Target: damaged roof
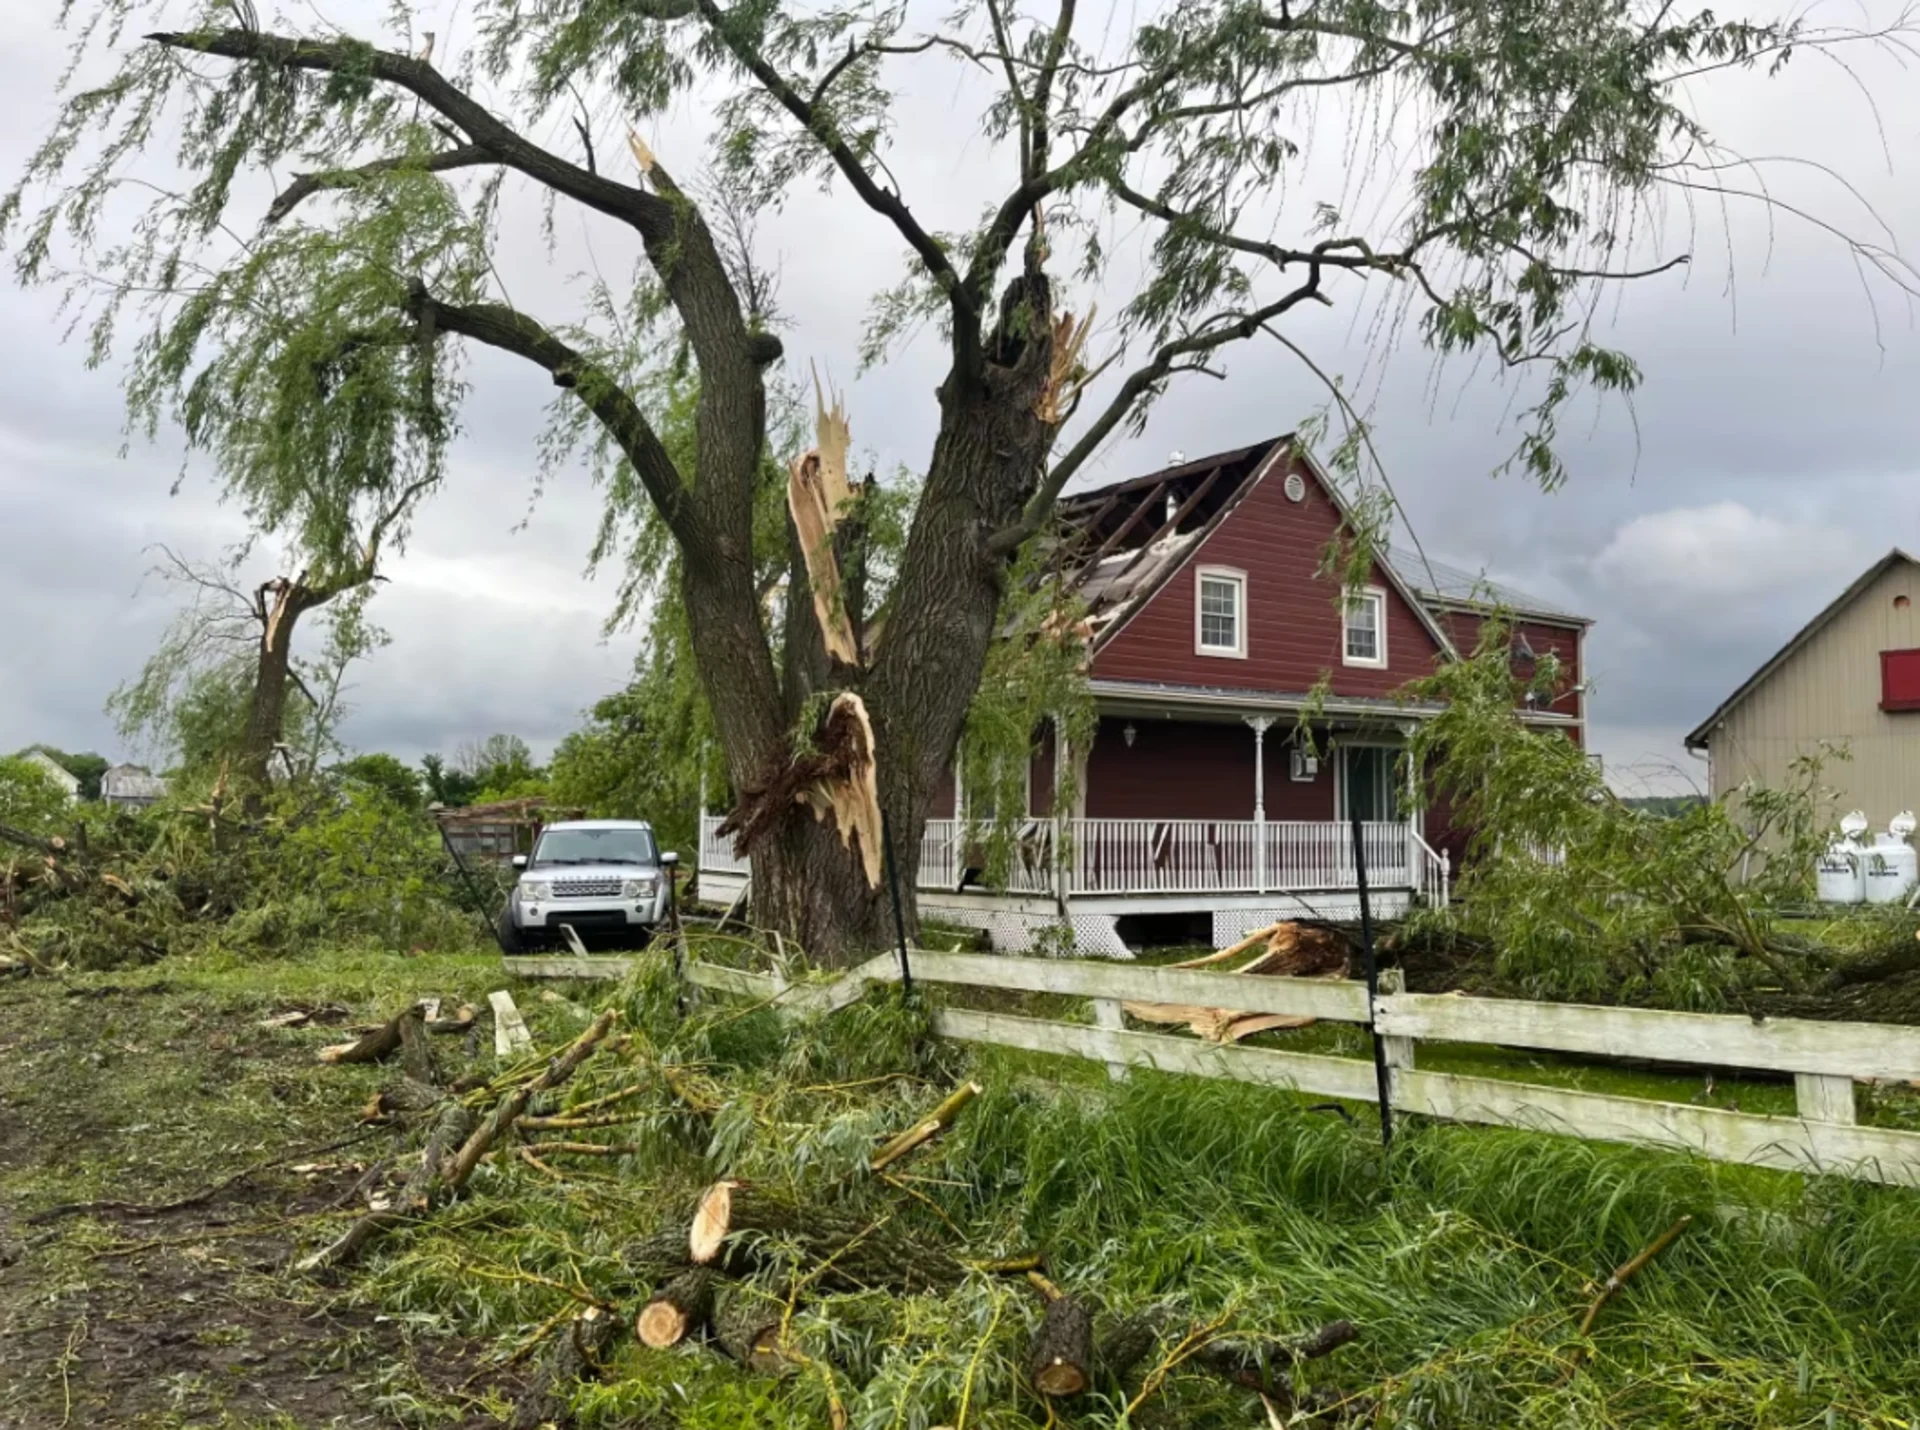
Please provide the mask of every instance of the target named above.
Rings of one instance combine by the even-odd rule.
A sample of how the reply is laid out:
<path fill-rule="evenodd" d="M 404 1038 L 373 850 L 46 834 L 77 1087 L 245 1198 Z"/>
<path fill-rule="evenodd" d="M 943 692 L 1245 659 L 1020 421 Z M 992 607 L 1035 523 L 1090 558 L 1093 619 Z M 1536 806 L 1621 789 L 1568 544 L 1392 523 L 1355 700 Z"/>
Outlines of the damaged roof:
<path fill-rule="evenodd" d="M 1094 645 L 1116 631 L 1160 589 L 1275 465 L 1295 450 L 1295 434 L 1286 434 L 1251 445 L 1207 456 L 1063 498 L 1057 507 L 1064 532 L 1049 569 L 1066 575 L 1087 606 Z M 1439 607 L 1506 608 L 1520 614 L 1585 626 L 1587 619 L 1534 595 L 1424 556 L 1411 546 L 1392 546 L 1378 555 L 1384 578 L 1399 589 L 1444 652 L 1452 649 L 1449 638 L 1434 621 L 1432 612 Z M 1298 454 L 1345 518 L 1346 510 L 1340 494 L 1304 448 Z"/>
<path fill-rule="evenodd" d="M 1152 596 L 1238 504 L 1268 467 L 1287 453 L 1291 436 L 1283 436 L 1064 498 L 1057 508 L 1066 531 L 1054 556 L 1051 569 L 1067 573 L 1088 607 L 1095 643 L 1120 625 Z"/>

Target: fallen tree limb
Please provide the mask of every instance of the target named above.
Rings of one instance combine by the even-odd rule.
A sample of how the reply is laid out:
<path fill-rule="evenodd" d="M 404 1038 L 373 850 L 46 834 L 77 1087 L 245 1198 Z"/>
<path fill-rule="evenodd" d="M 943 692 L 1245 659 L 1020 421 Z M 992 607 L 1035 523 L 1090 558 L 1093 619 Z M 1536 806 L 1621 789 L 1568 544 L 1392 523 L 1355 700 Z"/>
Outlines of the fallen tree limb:
<path fill-rule="evenodd" d="M 1642 1269 L 1683 1234 L 1692 1220 L 1691 1215 L 1683 1215 L 1664 1231 L 1651 1243 L 1612 1273 L 1588 1306 L 1578 1327 L 1577 1335 L 1583 1340 L 1588 1336 L 1606 1304 Z M 1575 1346 L 1568 1374 L 1578 1367 L 1583 1357 L 1584 1346 Z"/>
<path fill-rule="evenodd" d="M 938 1135 L 948 1127 L 971 1100 L 982 1093 L 983 1089 L 977 1082 L 968 1081 L 955 1090 L 925 1119 L 893 1138 L 874 1155 L 869 1164 L 869 1171 L 880 1172 Z"/>
<path fill-rule="evenodd" d="M 298 1270 L 307 1272 L 347 1262 L 383 1231 L 408 1219 L 417 1213 L 430 1209 L 444 1184 L 449 1181 L 446 1165 L 451 1152 L 472 1129 L 472 1113 L 454 1098 L 443 1100 L 422 1152 L 419 1164 L 392 1205 L 363 1215 L 332 1243 L 296 1263 Z"/>
<path fill-rule="evenodd" d="M 544 1427 L 565 1427 L 574 1424 L 570 1406 L 574 1384 L 579 1381 L 597 1378 L 603 1373 L 603 1358 L 618 1333 L 619 1318 L 598 1308 L 590 1306 L 575 1316 L 564 1335 L 557 1341 L 540 1376 L 517 1398 L 509 1424 L 510 1430 L 540 1430 Z"/>
<path fill-rule="evenodd" d="M 352 1043 L 334 1045 L 321 1049 L 318 1054 L 319 1061 L 331 1064 L 354 1064 L 381 1061 L 403 1047 L 410 1037 L 417 1045 L 423 1046 L 420 1012 L 417 1006 L 411 1006 L 396 1014 L 383 1025 L 368 1032 Z M 409 1075 L 419 1076 L 409 1065 Z M 432 1081 L 430 1077 L 420 1080 Z"/>
<path fill-rule="evenodd" d="M 296 1264 L 300 1270 L 310 1271 L 347 1262 L 383 1231 L 433 1207 L 442 1197 L 457 1194 L 494 1142 L 509 1130 L 532 1097 L 565 1081 L 605 1038 L 618 1015 L 610 1009 L 548 1063 L 546 1069 L 505 1096 L 476 1130 L 472 1112 L 450 1095 L 440 1106 L 417 1169 L 394 1206 L 365 1215 L 333 1243 Z"/>

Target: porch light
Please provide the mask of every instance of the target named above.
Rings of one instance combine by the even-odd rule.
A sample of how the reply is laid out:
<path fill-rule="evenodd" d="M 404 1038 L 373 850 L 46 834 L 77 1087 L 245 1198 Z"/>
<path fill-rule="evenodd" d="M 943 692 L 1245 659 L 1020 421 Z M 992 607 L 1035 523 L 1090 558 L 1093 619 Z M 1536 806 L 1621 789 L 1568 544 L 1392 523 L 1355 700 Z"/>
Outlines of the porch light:
<path fill-rule="evenodd" d="M 1132 748 L 1137 737 L 1137 727 L 1130 721 L 1123 727 L 1122 734 L 1123 741 L 1127 748 Z"/>

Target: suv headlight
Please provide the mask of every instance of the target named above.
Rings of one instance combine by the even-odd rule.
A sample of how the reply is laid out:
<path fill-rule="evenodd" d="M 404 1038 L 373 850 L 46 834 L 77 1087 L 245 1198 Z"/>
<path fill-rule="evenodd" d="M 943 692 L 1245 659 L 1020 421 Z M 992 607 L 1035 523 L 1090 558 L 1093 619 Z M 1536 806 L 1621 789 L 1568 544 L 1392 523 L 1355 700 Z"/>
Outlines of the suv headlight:
<path fill-rule="evenodd" d="M 543 881 L 522 881 L 517 888 L 522 902 L 536 902 L 546 900 L 551 895 L 551 885 Z"/>
<path fill-rule="evenodd" d="M 632 899 L 651 897 L 656 890 L 656 879 L 652 876 L 625 879 L 622 884 L 622 897 Z"/>

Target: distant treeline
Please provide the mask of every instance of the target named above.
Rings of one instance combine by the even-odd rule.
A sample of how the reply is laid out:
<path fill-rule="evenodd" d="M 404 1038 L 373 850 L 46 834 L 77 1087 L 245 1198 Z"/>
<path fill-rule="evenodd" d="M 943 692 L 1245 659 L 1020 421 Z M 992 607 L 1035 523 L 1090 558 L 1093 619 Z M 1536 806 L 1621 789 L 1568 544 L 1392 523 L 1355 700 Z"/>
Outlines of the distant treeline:
<path fill-rule="evenodd" d="M 1700 795 L 1681 795 L 1677 796 L 1653 796 L 1626 798 L 1621 802 L 1631 808 L 1644 811 L 1662 818 L 1672 817 L 1706 803 L 1705 797 Z"/>

